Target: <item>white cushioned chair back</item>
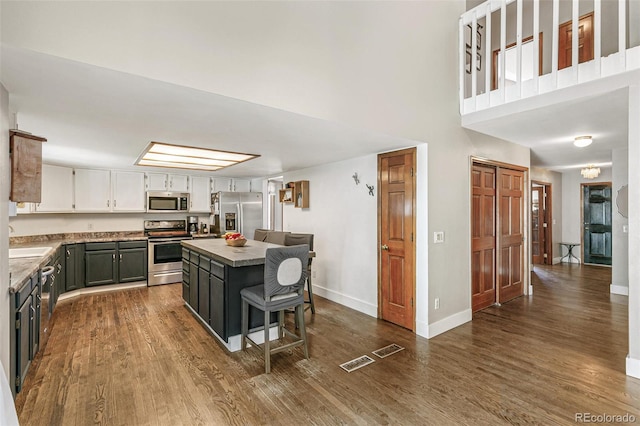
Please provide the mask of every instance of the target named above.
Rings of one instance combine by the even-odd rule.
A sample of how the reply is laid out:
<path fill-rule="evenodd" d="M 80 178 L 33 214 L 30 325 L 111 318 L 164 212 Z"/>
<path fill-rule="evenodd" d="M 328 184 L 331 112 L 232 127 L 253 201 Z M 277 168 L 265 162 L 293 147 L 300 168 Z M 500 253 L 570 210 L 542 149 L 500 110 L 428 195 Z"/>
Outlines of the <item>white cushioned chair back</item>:
<path fill-rule="evenodd" d="M 264 285 L 265 297 L 292 293 L 297 292 L 301 293 L 303 289 L 306 278 L 307 270 L 306 266 L 308 262 L 309 246 L 307 244 L 294 246 L 273 248 L 266 249 L 266 253 L 264 275 Z"/>

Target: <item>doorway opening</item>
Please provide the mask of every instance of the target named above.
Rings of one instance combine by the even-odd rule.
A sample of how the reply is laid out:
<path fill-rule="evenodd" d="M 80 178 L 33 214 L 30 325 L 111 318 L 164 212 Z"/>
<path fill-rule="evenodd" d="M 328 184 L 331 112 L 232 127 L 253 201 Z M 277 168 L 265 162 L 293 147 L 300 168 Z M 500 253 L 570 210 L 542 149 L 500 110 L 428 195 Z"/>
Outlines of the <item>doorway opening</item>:
<path fill-rule="evenodd" d="M 270 178 L 267 183 L 267 192 L 268 196 L 267 203 L 267 228 L 276 231 L 282 231 L 283 225 L 283 203 L 279 202 L 278 196 L 279 190 L 283 188 L 283 177 L 277 177 L 273 178 Z"/>
<path fill-rule="evenodd" d="M 531 251 L 533 264 L 553 264 L 552 237 L 552 191 L 551 184 L 542 182 L 532 181 L 531 192 Z"/>

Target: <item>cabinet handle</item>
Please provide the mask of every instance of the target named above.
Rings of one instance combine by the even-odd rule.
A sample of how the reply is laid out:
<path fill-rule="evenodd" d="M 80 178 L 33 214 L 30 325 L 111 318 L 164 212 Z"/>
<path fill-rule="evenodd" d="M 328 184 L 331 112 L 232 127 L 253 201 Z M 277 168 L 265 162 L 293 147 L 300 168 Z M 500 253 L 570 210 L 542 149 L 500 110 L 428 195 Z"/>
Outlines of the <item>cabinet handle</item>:
<path fill-rule="evenodd" d="M 115 253 L 113 254 L 112 255 L 112 261 L 115 262 L 116 257 Z"/>
<path fill-rule="evenodd" d="M 71 251 L 67 250 L 66 251 L 67 258 L 70 258 L 70 252 Z"/>
<path fill-rule="evenodd" d="M 37 305 L 38 310 L 41 306 L 41 302 L 42 300 L 40 294 L 38 294 L 36 295 Z"/>
<path fill-rule="evenodd" d="M 31 319 L 33 320 L 35 317 L 36 311 L 33 305 L 30 305 L 30 309 L 32 314 Z"/>
<path fill-rule="evenodd" d="M 119 255 L 120 262 L 124 261 L 123 260 L 123 256 L 124 255 L 120 254 Z"/>
<path fill-rule="evenodd" d="M 61 271 L 62 266 L 61 265 L 59 262 L 56 266 L 57 266 L 57 273 L 60 273 Z"/>
<path fill-rule="evenodd" d="M 114 200 L 113 207 L 116 208 L 117 204 L 117 200 Z"/>
<path fill-rule="evenodd" d="M 107 207 L 110 207 L 110 200 L 107 200 Z"/>

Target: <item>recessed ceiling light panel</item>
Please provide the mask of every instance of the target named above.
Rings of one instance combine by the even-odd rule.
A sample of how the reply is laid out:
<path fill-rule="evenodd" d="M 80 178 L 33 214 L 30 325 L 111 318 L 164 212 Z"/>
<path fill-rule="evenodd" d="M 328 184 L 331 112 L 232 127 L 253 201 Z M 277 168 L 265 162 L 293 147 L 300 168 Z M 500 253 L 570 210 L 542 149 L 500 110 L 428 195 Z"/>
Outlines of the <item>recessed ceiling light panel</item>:
<path fill-rule="evenodd" d="M 259 155 L 232 152 L 167 144 L 158 142 L 151 142 L 145 149 L 136 161 L 136 165 L 144 166 L 165 167 L 213 171 L 230 166 L 259 157 Z"/>

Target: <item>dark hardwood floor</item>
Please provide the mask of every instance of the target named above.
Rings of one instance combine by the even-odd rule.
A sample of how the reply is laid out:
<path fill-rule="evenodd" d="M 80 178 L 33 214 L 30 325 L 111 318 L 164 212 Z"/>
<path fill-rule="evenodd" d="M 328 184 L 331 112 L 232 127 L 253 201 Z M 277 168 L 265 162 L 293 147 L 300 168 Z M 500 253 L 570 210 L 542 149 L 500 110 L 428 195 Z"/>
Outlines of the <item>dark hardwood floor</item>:
<path fill-rule="evenodd" d="M 473 321 L 427 341 L 408 331 L 317 297 L 315 318 L 307 311 L 311 359 L 305 360 L 300 349 L 272 356 L 272 373 L 265 376 L 262 358 L 253 350 L 228 354 L 196 321 L 182 303 L 180 285 L 169 285 L 86 296 L 59 303 L 49 344 L 36 358 L 16 402 L 21 425 L 100 425 L 347 424 L 441 425 L 456 424 L 573 424 L 577 413 L 620 415 L 629 413 L 640 420 L 640 381 L 624 375 L 627 350 L 627 297 L 609 295 L 610 268 L 562 264 L 551 267 L 536 267 L 533 276 L 534 296 L 519 298 L 500 307 L 491 307 L 474 315 Z M 349 374 L 338 365 L 366 353 L 377 361 Z M 380 360 L 370 353 L 393 342 L 407 349 Z"/>

